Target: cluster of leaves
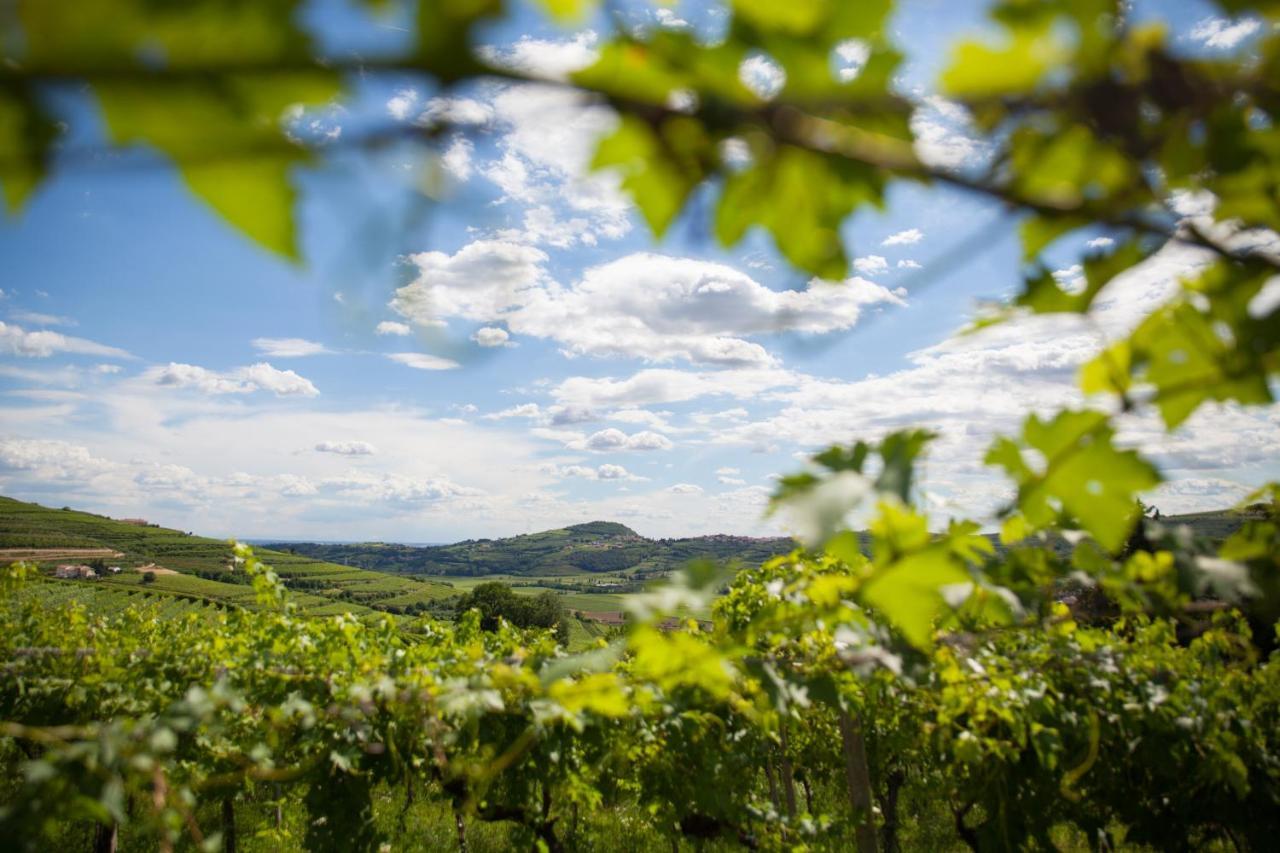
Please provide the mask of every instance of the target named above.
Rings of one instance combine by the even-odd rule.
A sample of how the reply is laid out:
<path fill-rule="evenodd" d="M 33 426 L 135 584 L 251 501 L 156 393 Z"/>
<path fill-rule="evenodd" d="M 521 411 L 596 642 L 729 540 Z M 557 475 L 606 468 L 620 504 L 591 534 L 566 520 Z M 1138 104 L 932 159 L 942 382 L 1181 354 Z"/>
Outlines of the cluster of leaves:
<path fill-rule="evenodd" d="M 551 628 L 560 642 L 567 643 L 568 637 L 567 615 L 559 597 L 555 592 L 547 591 L 535 596 L 519 596 L 510 585 L 499 582 L 489 582 L 478 585 L 468 593 L 459 597 L 455 604 L 455 612 L 460 616 L 474 610 L 481 614 L 481 628 L 490 631 L 495 630 L 504 621 L 521 628 Z"/>

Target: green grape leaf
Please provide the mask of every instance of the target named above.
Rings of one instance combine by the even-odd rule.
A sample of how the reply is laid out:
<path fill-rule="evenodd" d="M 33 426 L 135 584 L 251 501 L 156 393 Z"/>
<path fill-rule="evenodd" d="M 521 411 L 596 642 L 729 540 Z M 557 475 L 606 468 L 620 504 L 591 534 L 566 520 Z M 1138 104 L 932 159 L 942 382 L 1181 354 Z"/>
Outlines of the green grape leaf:
<path fill-rule="evenodd" d="M 111 137 L 116 144 L 145 143 L 155 147 L 172 159 L 190 188 L 229 222 L 266 247 L 294 260 L 299 258 L 293 218 L 294 192 L 289 180 L 289 167 L 306 159 L 307 151 L 289 139 L 279 123 L 286 110 L 296 105 L 326 101 L 338 93 L 336 79 L 325 71 L 290 75 L 227 78 L 216 82 L 186 81 L 157 85 L 123 82 L 99 83 L 97 90 Z"/>
<path fill-rule="evenodd" d="M 665 120 L 657 132 L 645 120 L 625 114 L 614 132 L 600 141 L 592 166 L 596 169 L 613 168 L 621 174 L 623 186 L 632 196 L 654 233 L 660 237 L 680 211 L 689 195 L 704 175 L 703 160 L 710 155 L 710 145 L 701 124 L 690 118 L 672 117 Z"/>
<path fill-rule="evenodd" d="M 417 51 L 432 73 L 445 80 L 455 80 L 481 70 L 472 52 L 470 32 L 481 21 L 500 16 L 504 9 L 503 0 L 418 0 Z"/>
<path fill-rule="evenodd" d="M 727 178 L 717 207 L 715 221 L 717 237 L 724 246 L 737 243 L 752 225 L 762 225 L 771 233 L 780 252 L 796 266 L 824 279 L 839 280 L 847 274 L 849 263 L 839 231 L 842 221 L 862 204 L 882 205 L 884 176 L 862 164 L 825 156 L 786 144 L 775 149 L 762 150 L 753 166 Z"/>
<path fill-rule="evenodd" d="M 1068 50 L 1054 31 L 1051 20 L 1010 28 L 1006 43 L 1002 46 L 993 46 L 973 41 L 961 43 L 954 51 L 950 65 L 943 74 L 942 83 L 945 93 L 959 97 L 980 97 L 1023 94 L 1033 91 L 1050 70 L 1069 56 Z"/>
<path fill-rule="evenodd" d="M 542 4 L 552 16 L 563 21 L 579 21 L 583 19 L 589 10 L 594 9 L 597 4 L 594 0 L 541 0 Z"/>
<path fill-rule="evenodd" d="M 0 166 L 0 180 L 7 210 L 11 213 L 17 212 L 35 189 L 46 172 L 46 164 L 50 147 L 56 135 L 56 126 L 34 98 L 25 92 L 0 88 L 0 157 L 4 158 Z"/>
<path fill-rule="evenodd" d="M 1020 444 L 1004 437 L 996 440 L 986 457 L 987 464 L 1003 467 L 1018 486 L 1018 507 L 1033 529 L 1041 529 L 1053 523 L 1061 512 L 1073 517 L 1101 544 L 1114 553 L 1124 544 L 1139 515 L 1137 495 L 1161 482 L 1157 471 L 1134 451 L 1116 449 L 1112 442 L 1114 432 L 1105 413 L 1086 411 L 1063 411 L 1047 422 L 1032 414 L 1024 423 Z M 1042 461 L 1033 466 L 1024 455 L 1023 448 L 1038 451 Z"/>
<path fill-rule="evenodd" d="M 941 590 L 949 585 L 969 583 L 972 579 L 961 563 L 943 546 L 934 546 L 905 557 L 874 573 L 859 592 L 861 600 L 879 612 L 917 648 L 927 649 L 932 647 L 933 625 L 948 605 Z"/>

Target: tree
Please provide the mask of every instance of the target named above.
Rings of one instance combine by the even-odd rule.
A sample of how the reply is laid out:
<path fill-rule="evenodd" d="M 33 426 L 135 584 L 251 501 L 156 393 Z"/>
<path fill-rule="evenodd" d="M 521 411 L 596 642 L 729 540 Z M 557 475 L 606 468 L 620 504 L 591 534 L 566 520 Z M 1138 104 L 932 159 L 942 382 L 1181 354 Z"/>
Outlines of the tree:
<path fill-rule="evenodd" d="M 560 596 L 554 592 L 547 591 L 531 597 L 517 594 L 510 585 L 499 582 L 487 582 L 478 585 L 469 593 L 459 598 L 455 606 L 455 614 L 459 617 L 474 609 L 480 613 L 480 625 L 483 630 L 491 631 L 497 630 L 502 619 L 520 628 L 545 628 L 554 629 L 557 639 L 563 642 L 568 641 L 568 626 L 567 617 Z"/>

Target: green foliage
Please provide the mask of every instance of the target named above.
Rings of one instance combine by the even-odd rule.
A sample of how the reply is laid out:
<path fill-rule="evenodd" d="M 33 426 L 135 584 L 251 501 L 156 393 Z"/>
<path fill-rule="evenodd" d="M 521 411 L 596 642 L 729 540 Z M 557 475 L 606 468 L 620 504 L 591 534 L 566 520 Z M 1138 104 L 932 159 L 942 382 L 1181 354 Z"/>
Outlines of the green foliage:
<path fill-rule="evenodd" d="M 535 596 L 519 596 L 509 586 L 499 582 L 489 582 L 478 585 L 467 594 L 458 599 L 455 605 L 455 613 L 460 618 L 473 609 L 480 613 L 480 625 L 483 630 L 495 631 L 504 620 L 520 628 L 535 628 L 553 629 L 559 642 L 567 642 L 569 629 L 566 614 L 558 596 L 552 592 L 545 592 Z"/>
<path fill-rule="evenodd" d="M 1171 430 L 1209 405 L 1270 405 L 1279 367 L 1280 309 L 1261 296 L 1280 268 L 1268 241 L 1280 225 L 1280 4 L 1221 0 L 1223 12 L 1261 15 L 1266 23 L 1246 51 L 1184 56 L 1161 27 L 1135 24 L 1118 0 L 1002 0 L 991 7 L 992 39 L 956 45 L 941 84 L 974 118 L 992 168 L 943 169 L 916 158 L 909 118 L 919 105 L 891 85 L 901 57 L 886 31 L 891 2 L 735 0 L 723 39 L 705 45 L 685 31 L 618 29 L 572 83 L 621 113 L 595 164 L 616 171 L 657 234 L 706 197 L 713 233 L 727 246 L 762 228 L 797 270 L 836 281 L 848 275 L 847 221 L 904 182 L 942 182 L 994 200 L 1022 214 L 1025 285 L 999 319 L 1022 311 L 1088 313 L 1110 285 L 1169 240 L 1197 246 L 1214 260 L 1083 369 L 1082 390 L 1104 396 L 1093 408 L 1034 414 L 986 455 L 1012 482 L 998 549 L 972 520 L 939 525 L 915 504 L 914 471 L 931 435 L 909 431 L 819 453 L 809 470 L 782 480 L 772 506 L 791 517 L 805 547 L 738 575 L 705 624 L 687 618 L 708 608 L 724 578 L 698 566 L 632 601 L 633 622 L 616 644 L 569 657 L 546 630 L 522 631 L 513 621 L 552 624 L 558 599 L 518 597 L 500 586 L 476 588 L 454 624 L 318 612 L 356 595 L 371 603 L 421 592 L 295 555 L 271 554 L 278 574 L 247 549 L 65 511 L 47 525 L 20 523 L 36 510 L 5 500 L 2 533 L 17 546 L 106 547 L 189 571 L 243 571 L 250 584 L 157 575 L 154 582 L 54 583 L 21 564 L 6 571 L 0 623 L 0 758 L 6 765 L 0 833 L 33 849 L 52 846 L 69 825 L 118 826 L 149 848 L 210 839 L 199 810 L 249 800 L 258 785 L 289 786 L 307 846 L 374 849 L 394 833 L 378 818 L 378 791 L 414 786 L 459 833 L 485 822 L 511 826 L 505 844 L 558 849 L 622 823 L 653 847 L 684 838 L 774 849 L 866 849 L 877 820 L 891 849 L 915 819 L 922 848 L 1049 849 L 1067 837 L 1092 848 L 1268 849 L 1280 827 L 1280 674 L 1274 649 L 1280 606 L 1276 486 L 1257 496 L 1225 542 L 1200 542 L 1183 526 L 1146 518 L 1140 499 L 1161 477 L 1137 452 L 1118 446 L 1115 412 L 1157 412 Z M 290 170 L 315 148 L 291 138 L 280 116 L 289 107 L 339 98 L 351 71 L 421 75 L 442 83 L 522 75 L 474 51 L 475 27 L 504 13 L 500 0 L 417 0 L 417 25 L 402 53 L 355 65 L 316 53 L 293 0 L 76 3 L 23 2 L 4 20 L 0 88 L 0 183 L 13 210 L 57 163 L 53 89 L 72 80 L 100 102 L 113 145 L 145 144 L 162 152 L 215 210 L 268 249 L 295 255 Z M 597 527 L 435 549 L 426 568 L 580 567 L 591 548 L 654 559 L 656 543 Z M 1084 257 L 1082 287 L 1054 282 L 1061 238 L 1086 228 L 1111 234 L 1118 248 Z M 776 62 L 785 80 L 776 95 L 753 92 L 739 74 L 749 56 Z M 1188 218 L 1171 201 L 1180 192 L 1215 199 L 1213 211 Z M 899 820 L 897 791 L 934 809 Z M 554 0 L 552 13 L 580 15 L 587 4 Z M 838 68 L 840 52 L 861 57 L 860 68 Z M 579 836 L 578 812 L 600 821 Z"/>
<path fill-rule="evenodd" d="M 986 458 L 988 464 L 1002 466 L 1018 486 L 1017 506 L 1030 529 L 1041 529 L 1060 520 L 1077 522 L 1111 552 L 1121 549 L 1138 516 L 1137 494 L 1160 483 L 1158 472 L 1133 451 L 1117 450 L 1112 443 L 1114 430 L 1105 414 L 1092 411 L 1063 411 L 1048 423 L 1033 414 L 1024 424 L 1021 443 L 1002 437 L 993 445 Z M 1039 462 L 1030 462 L 1024 450 L 1038 451 Z"/>

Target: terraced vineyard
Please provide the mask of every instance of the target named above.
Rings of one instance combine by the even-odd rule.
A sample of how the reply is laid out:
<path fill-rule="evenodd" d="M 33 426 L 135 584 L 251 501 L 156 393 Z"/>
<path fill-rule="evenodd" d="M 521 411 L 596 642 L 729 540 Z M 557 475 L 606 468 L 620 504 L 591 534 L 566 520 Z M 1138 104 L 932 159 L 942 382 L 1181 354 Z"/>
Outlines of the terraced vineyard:
<path fill-rule="evenodd" d="M 67 509 L 53 509 L 0 496 L 0 547 L 50 570 L 59 563 L 84 561 L 93 556 L 126 570 L 98 581 L 49 581 L 51 586 L 73 588 L 65 594 L 106 609 L 152 599 L 171 609 L 192 606 L 254 607 L 254 593 L 241 574 L 231 571 L 233 559 L 230 543 L 163 527 L 126 522 L 99 515 Z M 264 560 L 270 563 L 292 592 L 294 601 L 305 612 L 318 615 L 380 611 L 398 614 L 422 612 L 459 592 L 449 585 L 425 579 L 387 575 L 279 551 L 260 550 Z M 99 552 L 70 560 L 66 549 L 107 549 L 121 556 L 110 558 Z M 153 565 L 174 573 L 156 572 L 148 579 L 139 570 Z"/>

